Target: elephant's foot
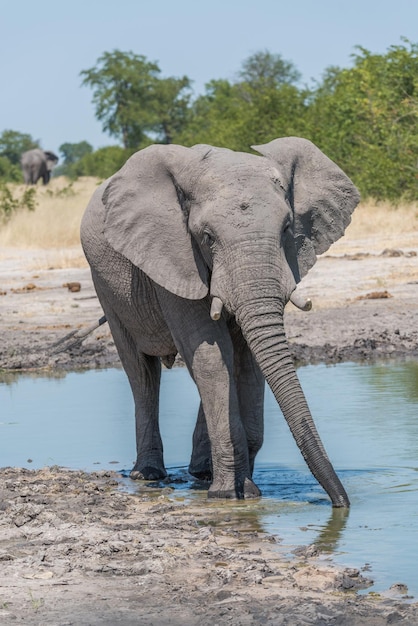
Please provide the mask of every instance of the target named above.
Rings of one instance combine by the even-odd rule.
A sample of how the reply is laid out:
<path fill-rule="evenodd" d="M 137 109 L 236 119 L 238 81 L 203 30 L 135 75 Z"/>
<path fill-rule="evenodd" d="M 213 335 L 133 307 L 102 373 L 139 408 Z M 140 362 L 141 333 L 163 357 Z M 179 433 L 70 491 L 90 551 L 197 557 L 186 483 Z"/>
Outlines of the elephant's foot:
<path fill-rule="evenodd" d="M 136 480 L 159 480 L 163 479 L 167 477 L 167 473 L 163 465 L 151 464 L 141 464 L 137 462 L 133 468 L 130 473 L 130 478 Z"/>
<path fill-rule="evenodd" d="M 244 499 L 257 498 L 261 496 L 261 491 L 250 478 L 246 477 L 244 479 L 237 480 L 234 487 L 228 487 L 224 485 L 214 483 L 209 487 L 208 494 L 208 498 L 233 499 Z"/>
<path fill-rule="evenodd" d="M 202 481 L 206 481 L 210 482 L 212 479 L 212 473 L 211 460 L 210 458 L 206 458 L 197 462 L 192 458 L 188 470 L 191 475 Z"/>

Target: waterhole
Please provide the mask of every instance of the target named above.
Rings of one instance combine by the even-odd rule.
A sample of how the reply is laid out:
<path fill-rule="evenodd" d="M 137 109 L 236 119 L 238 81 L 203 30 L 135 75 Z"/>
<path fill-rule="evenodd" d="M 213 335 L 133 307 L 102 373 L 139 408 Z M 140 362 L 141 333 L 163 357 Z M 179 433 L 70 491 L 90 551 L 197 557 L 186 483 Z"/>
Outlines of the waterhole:
<path fill-rule="evenodd" d="M 265 404 L 265 443 L 256 460 L 255 479 L 263 494 L 262 500 L 230 507 L 234 518 L 278 535 L 288 552 L 300 545 L 316 545 L 324 556 L 339 564 L 360 569 L 374 580 L 373 591 L 382 592 L 395 583 L 407 584 L 410 595 L 418 596 L 416 565 L 418 556 L 418 363 L 367 365 L 347 363 L 334 366 L 306 366 L 297 371 L 325 447 L 349 495 L 352 507 L 347 515 L 333 511 L 326 495 L 310 474 L 271 393 L 267 390 Z M 83 470 L 113 469 L 127 476 L 135 458 L 133 403 L 127 379 L 122 369 L 108 369 L 56 374 L 52 377 L 11 373 L 0 375 L 0 465 L 33 468 L 56 465 Z M 199 401 L 195 386 L 184 368 L 163 371 L 161 399 L 161 427 L 166 465 L 172 479 L 172 487 L 191 498 L 203 497 L 187 474 L 192 434 Z M 125 478 L 126 488 L 135 489 L 137 484 Z"/>

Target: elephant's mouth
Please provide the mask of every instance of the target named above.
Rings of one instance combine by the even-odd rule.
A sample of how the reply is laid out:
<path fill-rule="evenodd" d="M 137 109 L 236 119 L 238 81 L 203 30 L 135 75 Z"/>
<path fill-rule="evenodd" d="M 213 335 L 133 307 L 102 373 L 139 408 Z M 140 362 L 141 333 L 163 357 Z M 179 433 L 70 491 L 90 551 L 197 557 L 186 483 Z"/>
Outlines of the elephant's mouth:
<path fill-rule="evenodd" d="M 296 290 L 290 295 L 290 300 L 292 304 L 301 310 L 306 312 L 312 310 L 312 299 L 303 297 Z M 213 296 L 210 312 L 210 316 L 212 320 L 216 321 L 220 319 L 223 307 L 223 302 L 218 296 Z"/>

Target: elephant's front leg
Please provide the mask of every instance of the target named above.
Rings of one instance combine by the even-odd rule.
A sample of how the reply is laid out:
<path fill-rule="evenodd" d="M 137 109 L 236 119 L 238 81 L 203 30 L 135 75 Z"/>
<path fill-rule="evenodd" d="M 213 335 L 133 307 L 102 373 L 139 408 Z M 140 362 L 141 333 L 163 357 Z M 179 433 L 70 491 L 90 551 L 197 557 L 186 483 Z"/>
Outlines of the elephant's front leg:
<path fill-rule="evenodd" d="M 209 489 L 208 495 L 212 497 L 229 498 L 247 498 L 260 496 L 260 492 L 252 481 L 246 434 L 241 417 L 236 383 L 234 375 L 232 344 L 228 335 L 224 335 L 212 342 L 203 341 L 193 354 L 193 372 L 199 391 L 206 420 L 210 443 L 212 462 L 212 482 Z"/>
<path fill-rule="evenodd" d="M 260 495 L 258 488 L 252 483 L 246 434 L 240 415 L 238 396 L 234 370 L 234 353 L 232 341 L 225 320 L 213 321 L 210 317 L 210 307 L 209 300 L 188 301 L 173 295 L 161 288 L 157 288 L 160 304 L 176 345 L 196 383 L 198 388 L 207 425 L 212 455 L 213 478 L 208 495 L 213 497 L 230 498 L 256 497 Z"/>
<path fill-rule="evenodd" d="M 234 327 L 231 331 L 234 347 L 235 375 L 238 394 L 239 408 L 241 418 L 246 434 L 251 475 L 253 473 L 255 458 L 263 443 L 264 429 L 264 402 L 265 380 L 238 326 L 233 321 Z M 189 473 L 201 480 L 211 480 L 212 474 L 211 447 L 202 403 L 200 403 L 197 421 L 193 435 L 193 443 L 191 459 L 189 466 Z"/>
<path fill-rule="evenodd" d="M 208 431 L 202 403 L 200 403 L 197 420 L 193 435 L 193 442 L 191 459 L 188 470 L 190 474 L 201 480 L 208 481 L 212 481 L 212 470 L 211 449 Z"/>

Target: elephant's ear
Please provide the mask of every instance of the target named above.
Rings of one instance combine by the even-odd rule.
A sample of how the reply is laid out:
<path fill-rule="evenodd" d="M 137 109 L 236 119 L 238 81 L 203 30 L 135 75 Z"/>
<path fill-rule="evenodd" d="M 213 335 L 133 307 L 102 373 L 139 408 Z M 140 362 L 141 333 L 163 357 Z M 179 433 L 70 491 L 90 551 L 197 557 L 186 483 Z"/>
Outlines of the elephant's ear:
<path fill-rule="evenodd" d="M 172 145 L 154 145 L 138 152 L 128 159 L 124 166 L 112 177 L 103 194 L 103 203 L 105 207 L 105 236 L 113 248 L 142 270 L 154 281 L 169 291 L 184 298 L 201 299 L 208 293 L 208 277 L 207 268 L 188 230 L 187 221 L 187 191 L 182 184 L 195 169 L 200 156 L 188 148 Z"/>
<path fill-rule="evenodd" d="M 316 256 L 325 252 L 333 242 L 342 236 L 351 219 L 351 215 L 360 200 L 359 192 L 344 172 L 309 140 L 295 137 L 283 137 L 266 144 L 251 147 L 262 155 L 273 161 L 279 172 L 281 179 L 294 213 L 294 233 L 299 265 L 300 277 L 304 276 L 316 261 Z"/>

